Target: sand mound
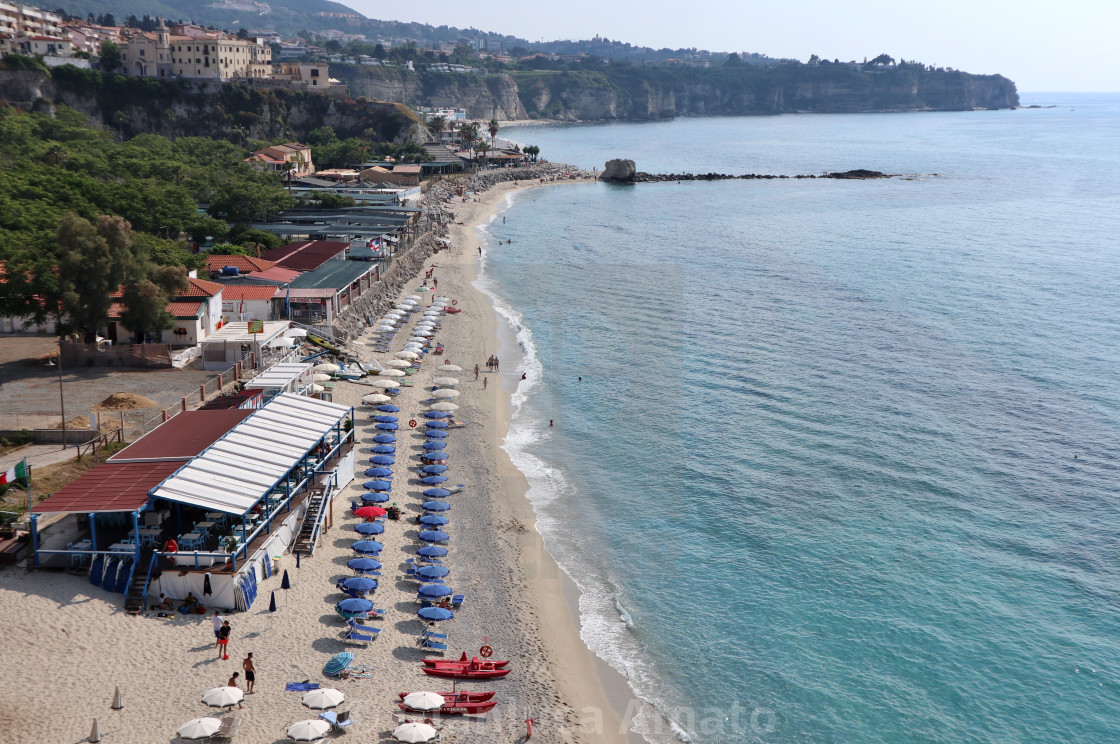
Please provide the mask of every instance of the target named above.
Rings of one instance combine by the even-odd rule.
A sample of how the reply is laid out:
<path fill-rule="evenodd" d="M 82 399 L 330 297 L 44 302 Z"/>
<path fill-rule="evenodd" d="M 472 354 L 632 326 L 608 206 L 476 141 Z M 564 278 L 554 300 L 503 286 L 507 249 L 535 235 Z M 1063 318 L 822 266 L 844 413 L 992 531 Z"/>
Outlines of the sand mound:
<path fill-rule="evenodd" d="M 90 422 L 88 417 L 84 416 L 78 416 L 66 422 L 66 429 L 90 429 Z M 61 423 L 54 425 L 54 429 L 61 429 L 62 427 Z"/>
<path fill-rule="evenodd" d="M 160 405 L 156 402 L 143 396 L 126 392 L 119 392 L 111 395 L 99 403 L 93 406 L 92 410 L 97 411 L 109 411 L 130 410 L 154 407 Z"/>

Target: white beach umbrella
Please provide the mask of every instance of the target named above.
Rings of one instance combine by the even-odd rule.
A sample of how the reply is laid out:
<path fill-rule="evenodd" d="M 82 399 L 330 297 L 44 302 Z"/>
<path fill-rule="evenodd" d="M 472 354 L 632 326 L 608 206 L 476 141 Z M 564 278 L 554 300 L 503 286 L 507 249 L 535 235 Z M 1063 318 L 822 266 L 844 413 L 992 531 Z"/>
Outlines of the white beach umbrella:
<path fill-rule="evenodd" d="M 391 310 L 383 315 L 383 319 L 398 321 L 406 314 L 399 310 Z"/>
<path fill-rule="evenodd" d="M 440 373 L 455 372 L 462 372 L 462 367 L 452 364 L 446 364 L 446 363 L 436 368 L 436 372 Z"/>
<path fill-rule="evenodd" d="M 291 337 L 281 336 L 268 341 L 267 346 L 274 348 L 290 348 L 296 343 L 296 339 Z"/>
<path fill-rule="evenodd" d="M 221 727 L 221 721 L 216 718 L 209 717 L 207 718 L 198 718 L 187 722 L 180 727 L 177 732 L 178 737 L 185 740 L 196 740 L 207 739 L 213 737 Z"/>
<path fill-rule="evenodd" d="M 410 297 L 405 299 L 401 301 L 401 303 L 414 307 L 419 304 L 419 299 L 418 295 L 417 297 Z"/>
<path fill-rule="evenodd" d="M 400 383 L 394 380 L 385 378 L 383 379 L 379 377 L 370 383 L 372 386 L 385 389 L 392 389 L 400 387 Z"/>
<path fill-rule="evenodd" d="M 323 720 L 308 719 L 294 723 L 287 728 L 286 733 L 289 738 L 295 741 L 305 741 L 309 742 L 316 741 L 323 738 L 331 728 L 331 724 Z"/>
<path fill-rule="evenodd" d="M 412 294 L 414 295 L 409 295 L 406 299 L 416 300 L 418 301 L 421 299 L 419 295 Z"/>
<path fill-rule="evenodd" d="M 302 704 L 310 709 L 319 710 L 323 710 L 335 707 L 344 702 L 345 696 L 341 691 L 333 688 L 321 688 L 306 692 L 302 698 Z"/>
<path fill-rule="evenodd" d="M 414 330 L 413 335 L 418 337 L 425 338 L 430 338 L 435 335 L 431 330 L 423 329 L 418 330 Z"/>
<path fill-rule="evenodd" d="M 300 328 L 289 328 L 284 335 L 288 337 L 297 338 L 307 337 L 307 330 Z"/>
<path fill-rule="evenodd" d="M 314 370 L 315 372 L 324 373 L 332 373 L 341 371 L 341 367 L 333 363 L 326 362 L 315 365 Z"/>
<path fill-rule="evenodd" d="M 450 301 L 450 298 L 446 296 L 436 296 L 433 301 L 440 302 L 445 302 L 445 303 Z"/>
<path fill-rule="evenodd" d="M 389 367 L 401 369 L 408 368 L 412 366 L 410 362 L 402 359 L 393 359 L 386 362 L 385 361 L 385 365 Z"/>
<path fill-rule="evenodd" d="M 362 397 L 362 403 L 375 404 L 385 403 L 391 400 L 391 397 L 380 393 L 371 393 L 373 394 L 368 394 Z"/>
<path fill-rule="evenodd" d="M 425 691 L 411 693 L 405 696 L 402 701 L 406 706 L 415 710 L 424 711 L 430 711 L 438 709 L 446 703 L 445 698 L 438 693 Z"/>
<path fill-rule="evenodd" d="M 436 390 L 432 394 L 432 398 L 445 399 L 457 398 L 460 394 L 459 391 L 446 388 L 441 388 Z"/>
<path fill-rule="evenodd" d="M 426 287 L 422 286 L 418 288 L 418 291 L 422 292 L 426 292 L 431 290 L 430 289 Z"/>
<path fill-rule="evenodd" d="M 436 327 L 435 324 L 429 323 L 421 323 L 414 326 L 413 332 L 423 331 L 430 332 L 434 331 Z"/>
<path fill-rule="evenodd" d="M 397 305 L 396 304 L 395 309 L 404 312 L 408 312 L 412 310 L 413 306 L 409 304 L 401 303 Z"/>
<path fill-rule="evenodd" d="M 409 744 L 417 744 L 434 740 L 438 733 L 435 728 L 427 724 L 415 722 L 409 722 L 399 726 L 394 730 L 392 735 L 395 740 Z"/>
<path fill-rule="evenodd" d="M 244 692 L 238 688 L 234 687 L 225 686 L 211 689 L 204 694 L 202 698 L 202 702 L 211 707 L 219 707 L 217 708 L 231 707 L 244 699 Z"/>
<path fill-rule="evenodd" d="M 424 310 L 423 315 L 429 317 L 437 317 L 442 314 L 441 306 L 436 305 Z"/>
<path fill-rule="evenodd" d="M 456 378 L 448 377 L 437 377 L 432 381 L 437 385 L 445 387 L 452 387 L 458 385 L 460 381 Z"/>
<path fill-rule="evenodd" d="M 418 354 L 414 352 L 408 351 L 403 351 L 395 353 L 395 357 L 402 359 L 414 359 L 418 358 Z"/>
<path fill-rule="evenodd" d="M 310 389 L 311 394 L 319 394 L 325 391 L 325 388 L 321 385 L 317 384 L 313 384 Z"/>
<path fill-rule="evenodd" d="M 439 401 L 430 406 L 431 410 L 444 411 L 452 412 L 458 410 L 460 406 L 456 404 L 446 401 Z"/>
<path fill-rule="evenodd" d="M 409 342 L 404 345 L 403 350 L 413 352 L 413 353 L 418 352 L 423 348 L 423 342 Z"/>
<path fill-rule="evenodd" d="M 398 369 L 386 369 L 379 372 L 379 376 L 390 377 L 403 377 L 406 373 Z"/>
<path fill-rule="evenodd" d="M 332 379 L 329 375 L 320 373 L 316 373 L 313 377 L 314 382 L 328 382 Z"/>

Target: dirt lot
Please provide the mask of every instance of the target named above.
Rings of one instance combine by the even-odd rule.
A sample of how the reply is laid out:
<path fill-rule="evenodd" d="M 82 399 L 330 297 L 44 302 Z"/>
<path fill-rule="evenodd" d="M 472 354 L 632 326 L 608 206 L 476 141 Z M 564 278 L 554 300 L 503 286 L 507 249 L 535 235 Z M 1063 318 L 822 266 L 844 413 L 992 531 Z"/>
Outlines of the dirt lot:
<path fill-rule="evenodd" d="M 53 336 L 0 336 L 0 428 L 49 428 L 59 424 L 59 375 L 57 366 L 46 366 L 38 360 L 57 348 L 57 341 Z M 67 419 L 79 416 L 90 416 L 92 407 L 116 392 L 126 392 L 147 397 L 164 408 L 179 402 L 181 396 L 192 394 L 197 397 L 198 386 L 215 374 L 198 369 L 127 369 L 95 367 L 62 371 L 62 383 Z M 153 415 L 159 410 L 151 409 Z"/>

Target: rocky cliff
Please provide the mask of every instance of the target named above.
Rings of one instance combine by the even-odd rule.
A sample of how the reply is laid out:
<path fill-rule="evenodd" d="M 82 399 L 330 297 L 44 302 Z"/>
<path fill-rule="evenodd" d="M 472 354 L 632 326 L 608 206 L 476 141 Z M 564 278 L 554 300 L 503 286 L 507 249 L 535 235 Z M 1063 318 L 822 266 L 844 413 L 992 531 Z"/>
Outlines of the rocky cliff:
<path fill-rule="evenodd" d="M 55 105 L 65 105 L 85 113 L 92 121 L 128 136 L 148 132 L 180 136 L 203 136 L 239 140 L 305 139 L 311 130 L 329 124 L 341 138 L 360 135 L 367 130 L 374 130 L 380 139 L 399 142 L 419 137 L 423 131 L 414 113 L 399 103 L 333 98 L 319 94 L 277 88 L 180 80 L 163 80 L 104 74 L 67 66 L 53 69 L 50 75 L 35 71 L 0 70 L 0 98 L 22 108 L 50 111 Z"/>
<path fill-rule="evenodd" d="M 354 95 L 385 101 L 396 101 L 412 107 L 421 106 L 464 108 L 471 119 L 523 119 L 529 117 L 522 103 L 517 84 L 507 75 L 492 75 L 416 72 L 403 69 L 347 65 L 332 65 L 331 74 L 349 86 Z"/>

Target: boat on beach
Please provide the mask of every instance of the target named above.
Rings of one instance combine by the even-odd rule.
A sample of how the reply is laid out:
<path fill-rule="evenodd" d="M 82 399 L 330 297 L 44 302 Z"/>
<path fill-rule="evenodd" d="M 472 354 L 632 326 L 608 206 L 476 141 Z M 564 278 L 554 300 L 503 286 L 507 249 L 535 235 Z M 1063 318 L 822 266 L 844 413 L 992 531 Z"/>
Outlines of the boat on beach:
<path fill-rule="evenodd" d="M 498 702 L 492 699 L 494 692 L 484 693 L 452 692 L 450 693 L 437 693 L 446 700 L 440 707 L 432 709 L 415 708 L 407 704 L 404 700 L 406 693 L 399 693 L 402 699 L 397 705 L 403 711 L 413 713 L 437 713 L 445 715 L 464 715 L 484 713 L 493 709 Z M 471 699 L 481 695 L 487 699 Z"/>
<path fill-rule="evenodd" d="M 505 667 L 510 661 L 500 661 L 494 662 L 473 657 L 470 661 L 431 660 L 425 659 L 421 670 L 426 674 L 439 677 L 463 679 L 488 679 L 502 677 L 510 673 L 511 669 Z"/>
<path fill-rule="evenodd" d="M 454 698 L 474 703 L 483 702 L 490 700 L 496 695 L 496 691 L 479 691 L 475 692 L 465 691 L 452 691 L 448 692 L 439 692 L 435 693 L 449 700 Z M 413 693 L 407 692 L 400 692 L 397 697 L 403 701 L 406 696 Z"/>

